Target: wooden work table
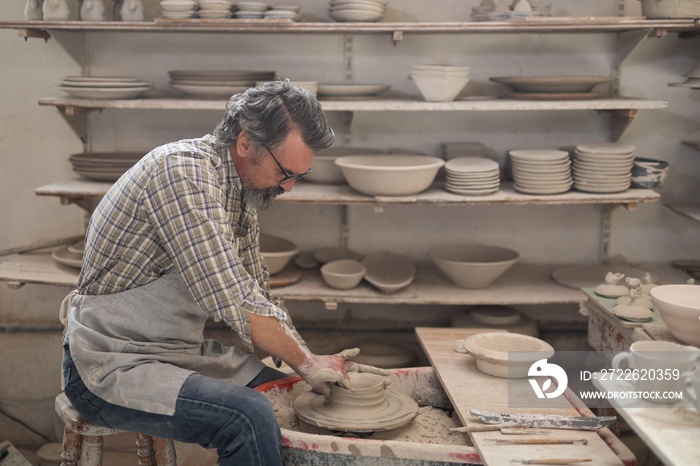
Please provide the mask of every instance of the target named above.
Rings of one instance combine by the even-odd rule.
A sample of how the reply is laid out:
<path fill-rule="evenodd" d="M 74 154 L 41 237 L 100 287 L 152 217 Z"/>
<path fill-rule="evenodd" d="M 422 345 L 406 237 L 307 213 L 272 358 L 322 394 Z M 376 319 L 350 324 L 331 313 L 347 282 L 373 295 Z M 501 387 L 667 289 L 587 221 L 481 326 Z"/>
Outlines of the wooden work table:
<path fill-rule="evenodd" d="M 517 408 L 509 406 L 509 394 L 521 392 L 535 398 L 527 379 L 508 379 L 495 377 L 481 372 L 476 368 L 475 360 L 470 355 L 456 352 L 455 345 L 457 341 L 479 332 L 490 331 L 485 329 L 429 328 L 417 328 L 416 332 L 421 345 L 428 357 L 459 417 L 465 427 L 484 426 L 481 421 L 470 416 L 469 409 L 516 414 L 546 414 L 576 416 L 593 416 L 592 412 L 569 390 L 561 397 L 546 400 L 546 408 Z M 495 443 L 491 439 L 508 437 L 498 431 L 482 432 L 470 432 L 469 435 L 484 464 L 495 466 L 515 464 L 519 461 L 540 458 L 587 458 L 593 461 L 584 464 L 607 465 L 635 464 L 634 455 L 606 428 L 593 431 L 551 429 L 547 438 L 579 438 L 587 440 L 587 444 L 551 445 L 503 445 Z"/>

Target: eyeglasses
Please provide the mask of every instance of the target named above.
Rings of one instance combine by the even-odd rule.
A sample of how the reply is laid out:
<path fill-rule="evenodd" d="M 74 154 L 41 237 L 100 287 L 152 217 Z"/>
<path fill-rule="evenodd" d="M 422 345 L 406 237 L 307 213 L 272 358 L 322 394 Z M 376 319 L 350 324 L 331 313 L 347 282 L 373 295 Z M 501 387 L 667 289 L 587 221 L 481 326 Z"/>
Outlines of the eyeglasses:
<path fill-rule="evenodd" d="M 302 178 L 311 172 L 311 168 L 304 173 L 298 174 L 290 173 L 286 171 L 276 158 L 272 152 L 267 146 L 263 146 L 270 154 L 282 173 L 283 173 L 284 177 L 278 184 L 290 183 L 289 182 L 298 180 Z"/>

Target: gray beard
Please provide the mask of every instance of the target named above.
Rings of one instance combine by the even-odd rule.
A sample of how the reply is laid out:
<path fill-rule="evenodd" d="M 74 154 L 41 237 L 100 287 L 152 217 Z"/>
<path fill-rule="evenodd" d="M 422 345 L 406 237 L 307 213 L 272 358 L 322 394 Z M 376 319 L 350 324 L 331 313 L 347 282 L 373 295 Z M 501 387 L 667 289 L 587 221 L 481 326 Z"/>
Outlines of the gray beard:
<path fill-rule="evenodd" d="M 270 208 L 273 204 L 276 197 L 280 194 L 284 193 L 284 190 L 278 186 L 262 189 L 252 187 L 249 183 L 242 181 L 242 199 L 243 203 L 259 211 L 264 211 Z"/>

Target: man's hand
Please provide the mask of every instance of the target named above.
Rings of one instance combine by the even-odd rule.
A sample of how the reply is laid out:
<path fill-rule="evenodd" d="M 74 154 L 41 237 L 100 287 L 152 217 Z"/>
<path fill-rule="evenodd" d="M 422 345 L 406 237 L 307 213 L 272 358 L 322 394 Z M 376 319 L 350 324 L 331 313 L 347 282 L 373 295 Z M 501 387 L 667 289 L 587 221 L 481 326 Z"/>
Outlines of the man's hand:
<path fill-rule="evenodd" d="M 385 376 L 389 375 L 389 371 L 372 366 L 361 364 L 346 360 L 354 357 L 358 355 L 360 351 L 358 348 L 344 350 L 337 354 L 333 355 L 311 355 L 308 363 L 298 368 L 297 372 L 309 383 L 314 391 L 321 394 L 328 400 L 331 395 L 330 384 L 336 384 L 347 389 L 351 389 L 351 383 L 347 372 L 365 372 Z"/>

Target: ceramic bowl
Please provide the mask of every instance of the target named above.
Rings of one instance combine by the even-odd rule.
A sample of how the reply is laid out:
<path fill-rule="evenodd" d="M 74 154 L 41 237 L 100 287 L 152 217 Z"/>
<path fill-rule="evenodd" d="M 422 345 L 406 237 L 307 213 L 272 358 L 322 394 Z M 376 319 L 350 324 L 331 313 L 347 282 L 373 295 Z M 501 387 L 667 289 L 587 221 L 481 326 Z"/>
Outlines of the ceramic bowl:
<path fill-rule="evenodd" d="M 469 81 L 469 76 L 457 74 L 435 72 L 437 73 L 426 73 L 412 72 L 410 76 L 418 88 L 421 94 L 426 101 L 437 102 L 445 102 L 454 101 L 461 91 Z"/>
<path fill-rule="evenodd" d="M 667 161 L 638 157 L 634 159 L 632 170 L 631 187 L 636 188 L 648 189 L 655 188 L 661 188 L 664 184 L 668 173 L 669 165 Z"/>
<path fill-rule="evenodd" d="M 299 248 L 292 242 L 282 238 L 270 235 L 260 234 L 260 252 L 264 259 L 267 265 L 269 273 L 273 275 L 282 271 L 293 257 L 298 254 Z"/>
<path fill-rule="evenodd" d="M 654 306 L 658 309 L 662 319 L 667 325 L 672 335 L 685 344 L 700 346 L 700 286 L 685 284 L 673 284 L 671 285 L 662 285 L 652 288 L 650 292 Z"/>
<path fill-rule="evenodd" d="M 528 376 L 528 372 L 533 363 L 542 359 L 550 359 L 554 354 L 554 348 L 544 341 L 534 337 L 515 333 L 495 332 L 486 332 L 470 336 L 462 341 L 462 346 L 466 352 L 475 358 L 477 367 L 480 371 L 493 376 L 504 378 L 523 378 Z"/>
<path fill-rule="evenodd" d="M 359 261 L 352 259 L 342 259 L 327 263 L 321 267 L 321 273 L 324 280 L 330 287 L 338 289 L 350 289 L 356 287 L 363 278 L 367 268 Z"/>
<path fill-rule="evenodd" d="M 314 157 L 311 167 L 311 172 L 303 179 L 314 183 L 333 184 L 346 184 L 346 180 L 340 167 L 335 164 L 335 160 L 342 156 L 377 154 L 381 154 L 384 152 L 377 149 L 354 147 L 334 147 L 319 152 Z"/>
<path fill-rule="evenodd" d="M 434 248 L 428 252 L 429 257 L 454 284 L 462 288 L 479 289 L 488 287 L 517 262 L 519 255 L 516 251 L 502 247 L 482 245 L 457 245 Z"/>
<path fill-rule="evenodd" d="M 416 267 L 413 260 L 408 257 L 388 252 L 379 252 L 366 255 L 362 260 L 367 269 L 364 279 L 385 293 L 389 293 L 397 291 L 406 287 L 414 280 L 416 272 Z"/>
<path fill-rule="evenodd" d="M 345 178 L 352 188 L 364 194 L 382 196 L 396 196 L 417 194 L 427 189 L 434 180 L 439 170 L 445 164 L 444 160 L 436 157 L 417 155 L 357 155 L 340 157 L 335 162 L 341 169 Z"/>

